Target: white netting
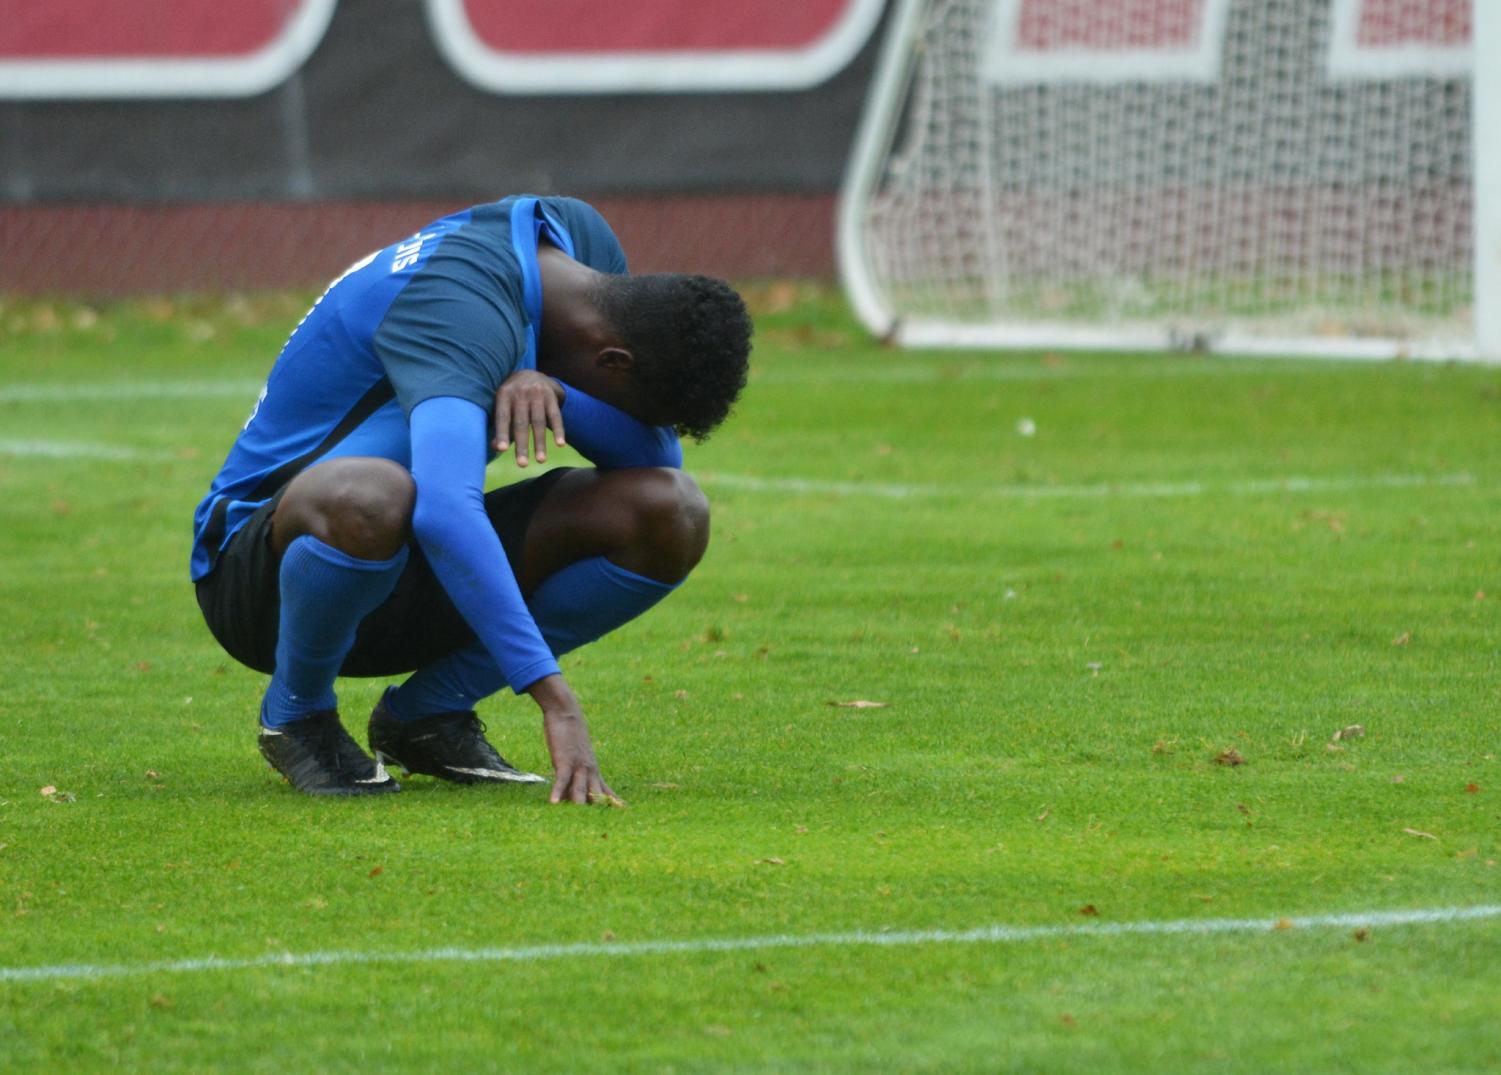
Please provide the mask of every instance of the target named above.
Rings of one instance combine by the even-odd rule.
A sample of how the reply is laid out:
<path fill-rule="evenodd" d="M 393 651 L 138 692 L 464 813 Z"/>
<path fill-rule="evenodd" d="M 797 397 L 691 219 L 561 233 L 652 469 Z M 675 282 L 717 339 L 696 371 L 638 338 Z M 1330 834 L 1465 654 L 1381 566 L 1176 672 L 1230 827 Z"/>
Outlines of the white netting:
<path fill-rule="evenodd" d="M 910 73 L 889 154 L 873 168 L 867 199 L 858 208 L 866 273 L 895 319 L 962 324 L 1150 326 L 1188 341 L 1244 333 L 1324 338 L 1383 337 L 1418 341 L 1470 337 L 1473 233 L 1470 164 L 1469 0 L 932 0 L 919 21 Z"/>

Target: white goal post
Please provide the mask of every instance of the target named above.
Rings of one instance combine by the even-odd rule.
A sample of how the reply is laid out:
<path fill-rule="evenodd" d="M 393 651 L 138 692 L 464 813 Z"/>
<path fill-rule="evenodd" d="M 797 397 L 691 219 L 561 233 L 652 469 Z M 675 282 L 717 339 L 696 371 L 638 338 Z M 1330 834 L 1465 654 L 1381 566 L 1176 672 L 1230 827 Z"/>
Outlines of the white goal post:
<path fill-rule="evenodd" d="M 855 312 L 872 333 L 904 345 L 992 348 L 1193 349 L 1242 354 L 1501 360 L 1501 0 L 896 0 L 840 199 L 836 240 L 841 280 Z"/>

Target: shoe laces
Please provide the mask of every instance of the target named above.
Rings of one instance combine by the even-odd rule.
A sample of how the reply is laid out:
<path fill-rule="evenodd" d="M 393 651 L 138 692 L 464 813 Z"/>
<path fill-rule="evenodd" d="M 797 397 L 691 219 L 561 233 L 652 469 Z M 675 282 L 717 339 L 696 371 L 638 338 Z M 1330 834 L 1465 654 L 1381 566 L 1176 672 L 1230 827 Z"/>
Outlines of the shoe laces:
<path fill-rule="evenodd" d="M 369 767 L 369 760 L 344 729 L 335 711 L 327 711 L 315 715 L 316 719 L 311 733 L 308 737 L 310 746 L 318 757 L 332 760 L 334 768 L 341 775 L 359 773 Z"/>
<path fill-rule="evenodd" d="M 448 750 L 453 751 L 456 756 L 468 759 L 483 758 L 493 764 L 509 765 L 486 739 L 487 725 L 474 711 L 460 711 L 447 716 L 440 726 L 441 741 Z"/>
<path fill-rule="evenodd" d="M 474 711 L 460 711 L 447 716 L 441 724 L 441 733 L 446 742 L 457 744 L 467 744 L 477 739 L 483 741 L 488 727 Z"/>

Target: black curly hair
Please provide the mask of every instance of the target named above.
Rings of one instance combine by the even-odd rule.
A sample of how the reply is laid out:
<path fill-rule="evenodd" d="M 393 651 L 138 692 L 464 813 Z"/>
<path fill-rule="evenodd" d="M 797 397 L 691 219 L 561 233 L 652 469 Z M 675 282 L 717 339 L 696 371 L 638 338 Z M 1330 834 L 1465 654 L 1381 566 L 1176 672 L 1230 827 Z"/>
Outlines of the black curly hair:
<path fill-rule="evenodd" d="M 603 276 L 597 299 L 607 321 L 634 358 L 633 375 L 642 388 L 670 417 L 678 434 L 702 441 L 727 418 L 747 379 L 752 323 L 741 296 L 727 282 L 706 276 L 666 273 L 637 276 Z"/>

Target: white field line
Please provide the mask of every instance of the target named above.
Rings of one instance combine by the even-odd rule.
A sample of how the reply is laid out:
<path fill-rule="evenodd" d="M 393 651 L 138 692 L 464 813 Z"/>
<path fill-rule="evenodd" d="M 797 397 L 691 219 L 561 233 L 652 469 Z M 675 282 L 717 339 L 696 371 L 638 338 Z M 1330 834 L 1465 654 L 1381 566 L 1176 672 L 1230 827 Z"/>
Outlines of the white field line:
<path fill-rule="evenodd" d="M 1126 936 L 1201 936 L 1310 930 L 1457 924 L 1501 918 L 1501 904 L 1254 919 L 1192 919 L 1107 923 L 1067 926 L 988 926 L 975 929 L 874 932 L 863 931 L 607 943 L 548 944 L 510 947 L 461 948 L 451 947 L 401 952 L 350 950 L 274 954 L 245 958 L 206 957 L 193 959 L 111 964 L 65 964 L 23 967 L 0 967 L 0 983 L 100 979 L 207 971 L 235 971 L 267 968 L 348 965 L 453 963 L 536 963 L 589 957 L 606 959 L 785 949 L 855 947 L 909 947 L 945 944 L 1018 944 L 1063 937 L 1080 940 Z"/>
<path fill-rule="evenodd" d="M 0 403 L 40 403 L 107 402 L 126 400 L 219 398 L 244 398 L 248 407 L 264 385 L 258 381 L 132 381 L 128 382 L 63 383 L 14 383 L 0 386 Z"/>
<path fill-rule="evenodd" d="M 1369 489 L 1474 486 L 1478 479 L 1467 473 L 1431 475 L 1415 474 L 1350 475 L 1327 478 L 1298 476 L 1217 483 L 1195 481 L 1151 483 L 1136 482 L 1045 485 L 1041 484 L 949 485 L 934 483 L 889 483 L 854 481 L 826 481 L 788 477 L 770 478 L 709 472 L 696 475 L 706 485 L 741 491 L 872 497 L 891 499 L 956 498 L 987 498 L 1020 500 L 1130 498 L 1183 498 L 1216 494 L 1253 495 Z"/>
<path fill-rule="evenodd" d="M 1143 359 L 1141 364 L 1100 364 L 1084 359 L 1056 366 L 980 362 L 958 365 L 940 359 L 930 363 L 879 364 L 857 368 L 804 371 L 787 369 L 753 373 L 753 384 L 877 383 L 894 384 L 937 384 L 994 381 L 1021 382 L 1084 378 L 1162 379 L 1182 376 L 1260 374 L 1291 371 L 1328 372 L 1330 364 L 1291 360 L 1269 369 L 1267 360 L 1208 357 L 1201 359 Z M 57 403 L 163 399 L 240 398 L 253 401 L 265 381 L 227 379 L 223 380 L 60 382 L 17 382 L 0 385 L 0 403 Z M 1369 369 L 1381 363 L 1342 366 L 1338 369 Z"/>
<path fill-rule="evenodd" d="M 751 373 L 751 385 L 850 384 L 958 384 L 982 382 L 1034 382 L 1094 378 L 1104 380 L 1131 379 L 1159 380 L 1178 377 L 1329 372 L 1378 369 L 1395 363 L 1331 363 L 1292 359 L 1284 361 L 1227 357 L 1207 357 L 1197 360 L 1144 358 L 1139 364 L 1114 362 L 1103 366 L 1088 358 L 1053 366 L 984 362 L 959 364 L 939 358 L 928 364 L 874 365 L 869 367 L 814 370 L 780 369 Z"/>
<path fill-rule="evenodd" d="M 1371 489 L 1474 486 L 1478 479 L 1467 473 L 1434 475 L 1412 474 L 1349 475 L 1330 478 L 1296 476 L 1222 483 L 1188 482 L 1143 483 L 946 485 L 935 483 L 897 483 L 830 481 L 790 477 L 772 478 L 710 472 L 696 475 L 707 485 L 750 492 L 874 497 L 889 499 L 978 498 L 1015 500 L 1188 498 L 1216 494 L 1259 495 Z M 127 462 L 175 460 L 174 453 L 99 443 L 61 441 L 0 439 L 0 457 Z"/>
<path fill-rule="evenodd" d="M 0 457 L 38 458 L 56 460 L 86 460 L 123 462 L 146 461 L 168 461 L 178 457 L 169 452 L 138 449 L 110 444 L 64 441 L 0 439 Z"/>

